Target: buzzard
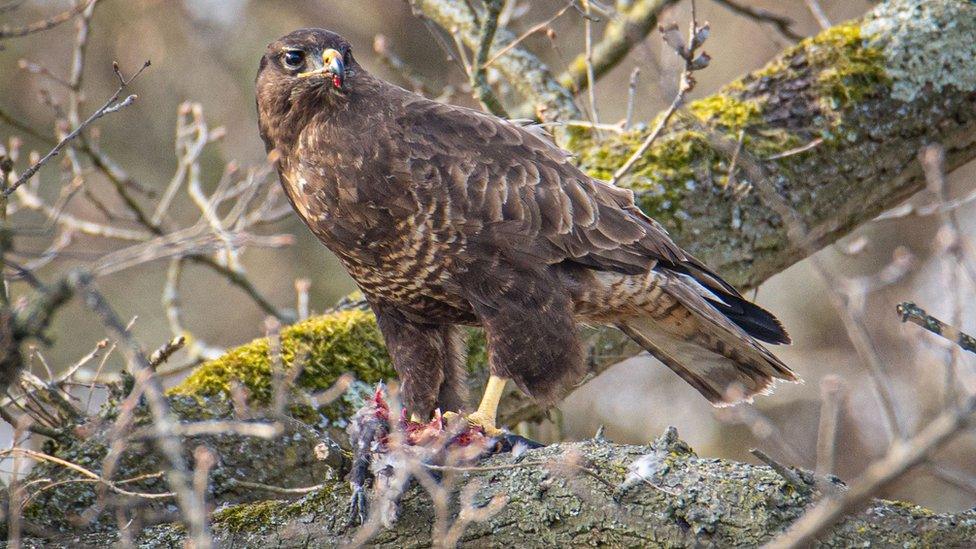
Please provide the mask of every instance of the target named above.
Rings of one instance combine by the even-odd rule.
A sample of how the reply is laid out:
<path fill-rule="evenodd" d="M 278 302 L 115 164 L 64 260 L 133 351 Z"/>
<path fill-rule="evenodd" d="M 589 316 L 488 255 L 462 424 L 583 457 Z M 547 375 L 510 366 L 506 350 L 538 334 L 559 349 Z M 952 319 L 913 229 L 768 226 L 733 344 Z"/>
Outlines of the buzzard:
<path fill-rule="evenodd" d="M 795 374 L 757 341 L 789 343 L 789 337 L 775 316 L 743 298 L 734 288 L 674 242 L 661 225 L 637 209 L 632 193 L 589 177 L 575 167 L 567 153 L 530 129 L 479 111 L 432 101 L 375 77 L 356 61 L 349 43 L 339 35 L 322 29 L 301 29 L 270 44 L 260 63 L 255 89 L 260 131 L 290 202 L 307 226 L 339 259 L 358 284 L 376 316 L 400 381 L 402 402 L 415 418 L 429 418 L 432 411 L 465 409 L 464 361 L 461 325 L 482 326 L 486 334 L 491 375 L 480 406 L 466 420 L 494 434 L 497 405 L 507 379 L 542 405 L 553 404 L 587 372 L 576 322 L 615 325 L 719 407 L 767 393 L 776 379 L 797 381 Z"/>

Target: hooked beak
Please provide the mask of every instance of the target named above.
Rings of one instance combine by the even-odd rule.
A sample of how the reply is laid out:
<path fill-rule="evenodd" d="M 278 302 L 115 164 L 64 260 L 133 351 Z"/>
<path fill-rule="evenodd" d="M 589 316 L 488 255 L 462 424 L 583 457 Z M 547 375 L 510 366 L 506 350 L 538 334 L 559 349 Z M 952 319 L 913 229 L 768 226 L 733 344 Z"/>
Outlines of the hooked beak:
<path fill-rule="evenodd" d="M 312 70 L 301 73 L 297 76 L 303 78 L 321 75 L 330 76 L 334 87 L 337 88 L 342 88 L 344 81 L 346 68 L 343 59 L 343 55 L 337 50 L 331 48 L 324 50 L 321 60 L 322 64 Z"/>

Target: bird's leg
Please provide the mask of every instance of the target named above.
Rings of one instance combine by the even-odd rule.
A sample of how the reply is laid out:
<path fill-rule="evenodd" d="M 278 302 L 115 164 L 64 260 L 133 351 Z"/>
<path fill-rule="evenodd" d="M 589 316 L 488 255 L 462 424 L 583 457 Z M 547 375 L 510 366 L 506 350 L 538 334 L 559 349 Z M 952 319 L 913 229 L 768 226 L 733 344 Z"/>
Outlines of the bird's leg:
<path fill-rule="evenodd" d="M 504 434 L 496 425 L 497 409 L 506 385 L 507 379 L 496 375 L 491 375 L 488 380 L 483 397 L 477 410 L 463 418 L 470 425 L 482 428 L 486 435 L 494 437 Z M 453 414 L 445 414 L 445 418 L 450 419 Z"/>

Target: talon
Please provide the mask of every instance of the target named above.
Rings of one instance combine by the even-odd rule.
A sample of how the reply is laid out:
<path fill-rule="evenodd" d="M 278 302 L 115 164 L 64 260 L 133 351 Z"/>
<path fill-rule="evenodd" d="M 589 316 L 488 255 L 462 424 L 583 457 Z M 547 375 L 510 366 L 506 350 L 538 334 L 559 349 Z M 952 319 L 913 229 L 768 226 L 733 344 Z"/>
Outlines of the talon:
<path fill-rule="evenodd" d="M 367 519 L 368 501 L 365 491 L 361 486 L 353 487 L 353 489 L 350 501 L 349 512 L 347 527 L 352 527 L 364 525 Z"/>
<path fill-rule="evenodd" d="M 477 411 L 466 416 L 461 415 L 455 412 L 445 412 L 442 417 L 448 423 L 453 423 L 459 421 L 463 421 L 470 427 L 475 427 L 480 428 L 488 437 L 499 437 L 505 434 L 505 431 L 496 427 L 494 418 L 491 417 L 479 411 Z"/>
<path fill-rule="evenodd" d="M 481 428 L 488 437 L 498 437 L 506 434 L 503 430 L 498 428 L 495 424 L 495 418 L 492 416 L 479 410 L 469 415 L 464 418 L 469 425 Z"/>

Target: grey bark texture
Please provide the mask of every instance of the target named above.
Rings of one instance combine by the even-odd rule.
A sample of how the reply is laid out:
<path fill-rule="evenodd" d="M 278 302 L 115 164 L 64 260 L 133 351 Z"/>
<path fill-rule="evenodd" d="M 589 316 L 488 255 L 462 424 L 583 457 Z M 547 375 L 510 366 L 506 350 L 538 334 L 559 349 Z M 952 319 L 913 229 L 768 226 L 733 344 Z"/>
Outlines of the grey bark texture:
<path fill-rule="evenodd" d="M 595 545 L 689 547 L 754 547 L 770 539 L 796 519 L 819 494 L 814 489 L 814 478 L 809 472 L 797 472 L 803 484 L 795 486 L 768 467 L 697 457 L 672 428 L 649 446 L 624 446 L 598 440 L 556 444 L 526 453 L 518 464 L 510 455 L 498 455 L 481 463 L 482 471 L 458 473 L 460 483 L 479 483 L 473 504 L 484 505 L 494 497 L 504 498 L 505 506 L 487 521 L 471 523 L 459 538 L 461 545 L 475 547 L 546 547 Z M 346 482 L 326 480 L 324 488 L 295 501 L 274 500 L 225 507 L 212 514 L 216 545 L 223 547 L 299 547 L 336 546 L 353 540 L 357 530 L 346 527 L 349 492 Z M 976 513 L 938 514 L 907 503 L 873 500 L 865 510 L 843 521 L 818 543 L 830 547 L 965 547 L 976 538 Z M 399 520 L 393 529 L 381 529 L 369 541 L 369 546 L 396 547 L 426 547 L 434 544 L 431 535 L 436 518 L 429 494 L 416 485 L 402 497 Z M 66 536 L 61 539 L 27 539 L 24 547 L 98 547 L 118 542 L 115 531 Z M 149 528 L 135 540 L 139 547 L 182 547 L 187 534 L 180 525 L 162 525 Z M 456 493 L 451 504 L 451 521 L 457 511 Z"/>
<path fill-rule="evenodd" d="M 941 143 L 947 150 L 947 169 L 954 169 L 976 156 L 976 4 L 962 0 L 893 0 L 880 4 L 864 18 L 835 27 L 784 52 L 768 66 L 724 87 L 719 93 L 691 103 L 620 184 L 634 189 L 642 208 L 666 225 L 681 244 L 743 289 L 754 286 L 921 189 L 924 182 L 916 154 L 927 143 Z M 478 505 L 503 496 L 507 504 L 489 520 L 468 525 L 459 541 L 468 546 L 534 546 L 577 545 L 749 547 L 770 539 L 797 518 L 832 483 L 798 471 L 804 485 L 792 484 L 768 467 L 698 457 L 670 431 L 650 446 L 624 446 L 601 441 L 563 443 L 528 452 L 517 465 L 510 455 L 495 456 L 478 465 L 493 469 L 458 473 L 461 480 L 482 482 L 473 499 Z M 329 472 L 296 454 L 292 470 L 284 470 L 262 450 L 236 440 L 235 446 L 217 448 L 247 457 L 252 450 L 262 459 L 230 459 L 231 469 L 218 464 L 213 474 L 293 486 L 292 478 L 318 478 L 324 487 L 299 499 L 246 501 L 262 495 L 215 485 L 213 528 L 219 546 L 329 546 L 345 541 L 354 533 L 345 527 L 349 490 L 342 478 L 342 459 Z M 937 514 L 910 504 L 872 500 L 866 509 L 836 526 L 818 542 L 826 546 L 970 546 L 976 537 L 976 513 Z M 516 47 L 496 62 L 531 105 L 546 105 L 546 119 L 576 118 L 579 111 L 539 59 Z M 596 177 L 609 178 L 645 137 L 647 128 L 605 137 L 578 127 L 558 133 L 560 144 L 577 154 L 581 166 Z M 416 485 L 405 494 L 396 527 L 379 531 L 370 543 L 389 546 L 429 546 L 435 517 L 430 495 Z M 464 1 L 414 0 L 416 9 L 446 28 L 456 27 L 467 44 L 476 44 L 478 29 Z M 24 547 L 104 546 L 120 539 L 109 522 L 100 524 L 103 531 L 64 532 L 24 541 Z M 791 204 L 808 233 L 791 239 L 783 222 L 753 190 L 762 176 Z M 597 373 L 629 349 L 621 338 L 609 332 L 594 334 L 592 369 Z M 173 523 L 149 527 L 135 541 L 145 547 L 181 546 L 186 540 L 184 528 Z M 233 350 L 219 367 L 228 372 L 237 360 L 258 372 L 267 372 L 265 359 L 267 344 Z M 510 398 L 501 418 L 508 423 L 539 416 L 540 411 L 527 402 Z M 388 368 L 371 326 L 367 368 L 373 376 Z M 160 462 L 148 457 L 117 475 L 147 472 Z M 306 439 L 281 447 L 298 454 L 310 451 Z M 215 394 L 205 391 L 195 396 L 209 410 Z M 514 37 L 500 32 L 498 48 Z M 53 504 L 46 509 L 56 515 L 67 511 Z M 180 412 L 186 420 L 200 419 L 190 412 Z M 739 147 L 738 161 L 733 165 L 731 151 Z M 48 533 L 57 523 L 42 521 Z"/>

